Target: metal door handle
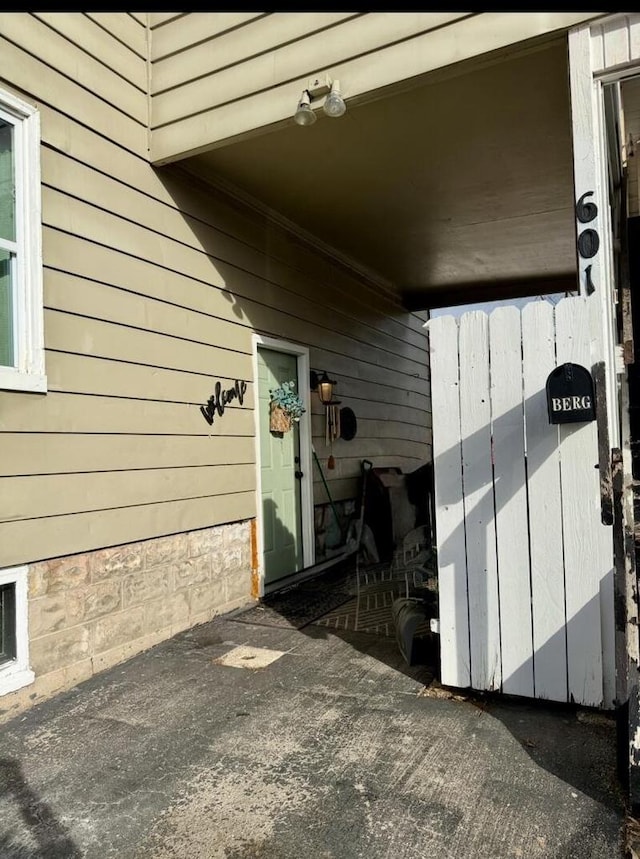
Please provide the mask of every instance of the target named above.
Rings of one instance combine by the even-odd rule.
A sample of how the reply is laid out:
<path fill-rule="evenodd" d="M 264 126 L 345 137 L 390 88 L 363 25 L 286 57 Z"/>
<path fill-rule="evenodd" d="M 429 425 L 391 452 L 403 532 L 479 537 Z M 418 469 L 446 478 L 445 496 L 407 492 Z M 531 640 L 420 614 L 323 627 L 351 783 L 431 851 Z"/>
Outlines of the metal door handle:
<path fill-rule="evenodd" d="M 300 479 L 302 479 L 304 475 L 302 471 L 296 470 L 294 473 L 295 478 Z"/>

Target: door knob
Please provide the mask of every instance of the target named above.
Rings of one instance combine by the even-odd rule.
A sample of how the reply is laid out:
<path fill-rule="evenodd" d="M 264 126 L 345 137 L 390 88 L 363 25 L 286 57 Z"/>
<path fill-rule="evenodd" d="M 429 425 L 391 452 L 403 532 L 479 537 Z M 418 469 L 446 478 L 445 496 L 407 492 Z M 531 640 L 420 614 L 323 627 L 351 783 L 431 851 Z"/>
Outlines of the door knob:
<path fill-rule="evenodd" d="M 302 471 L 298 470 L 297 469 L 294 473 L 295 478 L 300 479 L 302 479 L 304 475 Z"/>

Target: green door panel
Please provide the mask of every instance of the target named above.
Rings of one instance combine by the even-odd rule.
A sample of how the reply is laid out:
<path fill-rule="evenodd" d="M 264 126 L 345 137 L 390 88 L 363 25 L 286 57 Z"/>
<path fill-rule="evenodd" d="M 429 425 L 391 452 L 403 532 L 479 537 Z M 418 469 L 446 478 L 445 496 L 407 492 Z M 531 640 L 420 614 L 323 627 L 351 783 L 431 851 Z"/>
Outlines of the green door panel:
<path fill-rule="evenodd" d="M 300 445 L 298 424 L 294 423 L 292 430 L 281 435 L 269 432 L 269 420 L 270 390 L 279 387 L 284 381 L 297 380 L 297 356 L 273 350 L 258 348 L 258 385 L 260 436 L 264 567 L 265 583 L 268 584 L 303 568 L 303 556 L 300 481 L 294 476 L 298 468 Z"/>

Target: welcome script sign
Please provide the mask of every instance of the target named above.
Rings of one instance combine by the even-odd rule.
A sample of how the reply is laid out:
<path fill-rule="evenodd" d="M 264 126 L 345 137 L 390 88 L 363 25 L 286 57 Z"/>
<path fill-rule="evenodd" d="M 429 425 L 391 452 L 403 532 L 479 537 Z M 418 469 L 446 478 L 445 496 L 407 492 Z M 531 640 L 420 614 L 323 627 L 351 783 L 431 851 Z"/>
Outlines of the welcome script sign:
<path fill-rule="evenodd" d="M 214 389 L 214 393 L 209 399 L 206 405 L 200 406 L 200 410 L 209 425 L 213 425 L 216 414 L 221 417 L 224 413 L 226 406 L 237 398 L 241 406 L 243 403 L 244 395 L 247 389 L 246 381 L 236 380 L 233 387 L 223 390 L 221 382 L 217 381 Z"/>

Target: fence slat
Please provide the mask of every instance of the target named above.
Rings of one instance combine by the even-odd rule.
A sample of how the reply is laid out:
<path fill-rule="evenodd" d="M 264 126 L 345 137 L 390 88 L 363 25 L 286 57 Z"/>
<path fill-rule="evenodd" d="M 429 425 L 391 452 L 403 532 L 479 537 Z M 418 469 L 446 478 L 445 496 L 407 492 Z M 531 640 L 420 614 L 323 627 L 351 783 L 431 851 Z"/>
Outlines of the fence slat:
<path fill-rule="evenodd" d="M 436 521 L 438 549 L 439 606 L 441 661 L 441 681 L 447 685 L 465 687 L 471 684 L 466 558 L 465 550 L 460 429 L 459 376 L 458 365 L 458 326 L 454 317 L 445 316 L 432 319 L 429 323 L 429 334 L 432 387 L 433 439 Z"/>
<path fill-rule="evenodd" d="M 439 317 L 430 322 L 433 428 L 439 575 L 442 678 L 444 683 L 560 701 L 572 700 L 583 705 L 612 707 L 615 690 L 611 528 L 601 525 L 596 423 L 549 425 L 545 381 L 554 367 L 569 361 L 591 368 L 589 298 L 577 297 L 562 300 L 555 309 L 547 302 L 532 302 L 519 314 L 515 308 L 502 308 L 488 317 L 482 312 L 466 313 L 461 318 Z"/>
<path fill-rule="evenodd" d="M 501 671 L 497 563 L 491 454 L 488 335 L 488 321 L 485 313 L 471 312 L 461 316 L 459 333 L 461 430 L 463 463 L 463 482 L 468 586 L 470 611 L 471 674 L 473 687 L 477 689 L 496 690 L 501 687 Z"/>
<path fill-rule="evenodd" d="M 535 693 L 536 697 L 562 702 L 567 700 L 567 683 L 564 574 L 558 426 L 549 424 L 546 400 L 546 379 L 555 366 L 555 341 L 553 307 L 546 300 L 529 303 L 522 311 L 523 359 L 526 437 L 528 501 L 530 526 Z"/>
<path fill-rule="evenodd" d="M 598 483 L 596 425 L 592 422 L 587 424 L 560 424 L 560 456 L 566 592 L 568 687 L 569 697 L 582 704 L 599 707 L 603 700 L 602 645 L 601 639 L 599 554 L 596 527 L 599 523 L 599 488 Z M 572 362 L 591 368 L 589 326 L 587 298 L 564 298 L 555 308 L 557 365 Z"/>
<path fill-rule="evenodd" d="M 523 375 L 520 312 L 514 305 L 495 309 L 489 317 L 489 332 L 492 422 L 497 558 L 499 581 L 500 627 L 502 667 L 502 688 L 505 693 L 533 697 L 534 687 L 530 572 L 528 544 L 528 520 L 524 444 Z"/>

